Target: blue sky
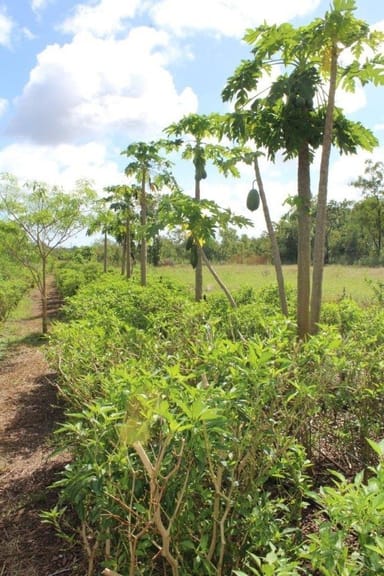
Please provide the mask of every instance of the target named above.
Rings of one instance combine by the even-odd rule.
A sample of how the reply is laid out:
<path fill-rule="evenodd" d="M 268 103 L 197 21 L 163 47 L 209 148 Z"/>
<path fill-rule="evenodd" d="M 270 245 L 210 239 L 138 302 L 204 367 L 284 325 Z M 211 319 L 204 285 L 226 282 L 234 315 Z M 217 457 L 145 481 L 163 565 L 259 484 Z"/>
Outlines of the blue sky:
<path fill-rule="evenodd" d="M 270 24 L 289 21 L 296 25 L 304 24 L 328 10 L 329 1 L 307 0 L 155 0 L 0 0 L 0 62 L 2 82 L 0 88 L 0 172 L 11 172 L 22 180 L 37 179 L 62 185 L 69 189 L 78 178 L 90 179 L 98 189 L 125 181 L 123 171 L 125 163 L 119 152 L 133 141 L 157 138 L 165 126 L 190 112 L 205 113 L 228 110 L 220 95 L 226 80 L 243 58 L 250 57 L 249 48 L 242 40 L 245 29 L 257 26 L 265 20 Z M 380 141 L 380 146 L 373 154 L 374 160 L 384 160 L 384 88 L 368 88 L 353 94 L 340 94 L 339 100 L 349 117 L 362 123 L 373 130 Z M 244 167 L 240 180 L 226 180 L 210 168 L 201 193 L 238 213 L 246 214 L 245 198 L 253 179 L 252 171 Z M 277 220 L 288 208 L 283 204 L 286 197 L 296 192 L 295 164 L 278 162 L 274 166 L 264 160 L 261 165 L 265 188 L 269 198 L 273 218 Z M 346 198 L 357 199 L 359 192 L 348 184 L 363 172 L 367 154 L 341 158 L 333 153 L 328 197 L 340 200 Z M 384 6 L 376 0 L 360 0 L 356 14 L 374 27 L 384 30 Z M 193 189 L 193 179 L 185 165 L 178 165 L 175 173 L 188 193 Z M 255 227 L 250 233 L 257 235 L 264 229 L 261 211 L 254 216 Z M 318 186 L 315 161 L 312 184 L 314 194 Z"/>

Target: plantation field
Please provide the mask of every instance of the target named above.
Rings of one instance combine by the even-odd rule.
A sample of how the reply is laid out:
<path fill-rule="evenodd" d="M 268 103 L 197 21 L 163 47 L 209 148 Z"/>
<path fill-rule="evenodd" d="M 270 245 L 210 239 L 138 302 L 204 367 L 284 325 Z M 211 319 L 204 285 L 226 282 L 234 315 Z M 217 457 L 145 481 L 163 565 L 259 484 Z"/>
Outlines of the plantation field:
<path fill-rule="evenodd" d="M 67 297 L 63 321 L 53 325 L 46 352 L 66 408 L 65 419 L 56 432 L 58 446 L 73 457 L 53 486 L 60 491 L 57 506 L 43 513 L 43 519 L 75 540 L 81 534 L 90 576 L 107 568 L 122 576 L 163 576 L 340 575 L 372 576 L 383 573 L 384 557 L 383 499 L 384 481 L 384 408 L 383 359 L 384 355 L 382 270 L 329 267 L 326 280 L 329 301 L 323 306 L 321 329 L 307 340 L 298 340 L 294 318 L 295 294 L 289 293 L 289 318 L 279 312 L 275 290 L 267 289 L 274 281 L 273 267 L 219 266 L 218 271 L 232 289 L 238 306 L 234 309 L 205 273 L 206 288 L 210 291 L 206 301 L 196 304 L 181 284 L 192 286 L 193 274 L 191 267 L 152 269 L 147 286 L 139 286 L 137 270 L 129 281 L 118 273 L 102 274 L 90 281 L 85 273 L 75 292 L 73 282 L 81 277 L 80 271 L 58 268 L 56 280 L 62 296 Z M 294 287 L 295 267 L 289 267 L 290 285 Z M 343 294 L 367 303 L 363 307 Z M 255 290 L 235 290 L 248 285 Z"/>
<path fill-rule="evenodd" d="M 324 278 L 324 301 L 336 301 L 343 297 L 351 298 L 362 304 L 369 302 L 374 295 L 370 283 L 384 282 L 384 269 L 353 266 L 335 266 L 325 267 Z M 215 266 L 217 272 L 230 290 L 236 290 L 242 287 L 248 286 L 258 290 L 275 282 L 275 273 L 272 265 L 258 265 L 224 264 Z M 194 272 L 191 266 L 168 266 L 153 269 L 153 274 L 158 277 L 162 277 L 187 286 L 193 291 L 194 283 Z M 296 284 L 297 265 L 284 266 L 284 276 L 287 287 L 295 288 Z M 206 294 L 220 290 L 216 282 L 209 272 L 204 270 L 204 289 Z"/>

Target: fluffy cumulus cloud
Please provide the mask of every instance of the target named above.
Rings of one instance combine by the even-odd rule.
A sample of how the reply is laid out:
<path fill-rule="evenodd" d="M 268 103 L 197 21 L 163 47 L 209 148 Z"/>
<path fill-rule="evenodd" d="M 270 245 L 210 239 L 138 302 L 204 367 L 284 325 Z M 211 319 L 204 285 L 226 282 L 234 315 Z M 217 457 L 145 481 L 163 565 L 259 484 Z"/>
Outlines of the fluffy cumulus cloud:
<path fill-rule="evenodd" d="M 361 190 L 351 186 L 351 182 L 357 180 L 359 176 L 363 176 L 365 169 L 365 161 L 369 159 L 375 162 L 382 161 L 384 151 L 383 147 L 379 147 L 372 153 L 362 152 L 357 155 L 345 156 L 339 156 L 332 164 L 329 177 L 329 198 L 333 200 L 341 201 L 345 199 L 356 201 L 361 199 Z"/>
<path fill-rule="evenodd" d="M 99 192 L 105 186 L 123 182 L 125 178 L 123 171 L 108 156 L 107 146 L 100 143 L 88 143 L 80 146 L 76 146 L 63 144 L 56 147 L 46 146 L 39 146 L 28 144 L 12 144 L 0 150 L 0 172 L 6 171 L 16 175 L 21 181 L 32 180 L 43 180 L 50 184 L 59 184 L 70 190 L 79 178 L 95 183 Z"/>
<path fill-rule="evenodd" d="M 280 0 L 271 0 L 261 3 L 254 0 L 203 0 L 195 0 L 191 2 L 185 2 L 178 0 L 159 0 L 153 3 L 150 12 L 155 23 L 180 35 L 200 31 L 207 31 L 230 37 L 242 37 L 246 29 L 261 24 L 264 20 L 270 23 L 281 23 L 291 19 L 296 16 L 302 16 L 316 9 L 320 5 L 320 0 L 291 0 L 287 3 Z"/>
<path fill-rule="evenodd" d="M 7 46 L 10 44 L 13 27 L 12 19 L 8 16 L 4 7 L 0 6 L 0 45 Z"/>
<path fill-rule="evenodd" d="M 77 33 L 71 42 L 62 46 L 56 44 L 48 46 L 38 57 L 38 61 L 22 94 L 15 102 L 16 112 L 9 128 L 12 136 L 42 144 L 56 144 L 102 138 L 112 132 L 125 134 L 127 139 L 150 137 L 158 132 L 167 124 L 177 119 L 183 114 L 197 110 L 197 98 L 191 89 L 187 87 L 178 92 L 171 74 L 166 67 L 169 38 L 166 33 L 146 27 L 132 29 L 125 38 L 98 38 L 88 32 Z"/>
<path fill-rule="evenodd" d="M 95 35 L 102 37 L 116 33 L 124 28 L 124 22 L 128 19 L 133 18 L 142 4 L 141 0 L 101 0 L 100 2 L 92 5 L 86 4 L 79 4 L 76 8 L 73 15 L 64 21 L 61 28 L 64 32 L 71 33 L 75 33 L 90 31 Z"/>

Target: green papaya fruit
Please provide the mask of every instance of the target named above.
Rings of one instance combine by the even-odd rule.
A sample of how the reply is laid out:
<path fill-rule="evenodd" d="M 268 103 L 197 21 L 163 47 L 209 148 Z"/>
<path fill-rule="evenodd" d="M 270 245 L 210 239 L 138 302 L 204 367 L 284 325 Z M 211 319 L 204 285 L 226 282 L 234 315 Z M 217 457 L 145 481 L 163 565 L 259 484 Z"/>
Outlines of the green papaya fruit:
<path fill-rule="evenodd" d="M 187 251 L 191 249 L 193 245 L 193 236 L 191 235 L 189 236 L 188 237 L 186 243 L 186 249 Z"/>
<path fill-rule="evenodd" d="M 194 270 L 197 266 L 198 260 L 198 250 L 196 244 L 193 244 L 191 248 L 190 261 L 193 268 Z"/>
<path fill-rule="evenodd" d="M 256 188 L 252 188 L 249 192 L 248 194 L 246 203 L 247 207 L 250 211 L 254 211 L 258 209 L 260 202 L 260 198 L 259 193 Z"/>
<path fill-rule="evenodd" d="M 196 147 L 194 155 L 193 162 L 195 166 L 195 178 L 198 182 L 199 181 L 206 178 L 207 174 L 205 168 L 206 162 L 205 158 L 204 151 L 201 147 Z"/>

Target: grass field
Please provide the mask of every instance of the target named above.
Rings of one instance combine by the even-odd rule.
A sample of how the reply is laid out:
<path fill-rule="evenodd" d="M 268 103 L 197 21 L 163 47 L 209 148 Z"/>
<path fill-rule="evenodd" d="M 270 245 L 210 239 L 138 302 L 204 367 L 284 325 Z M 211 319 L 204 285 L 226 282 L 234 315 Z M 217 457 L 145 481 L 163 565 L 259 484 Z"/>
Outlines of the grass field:
<path fill-rule="evenodd" d="M 384 283 L 384 268 L 370 268 L 354 266 L 327 266 L 324 273 L 323 295 L 324 301 L 332 301 L 337 300 L 344 296 L 352 298 L 362 304 L 368 303 L 374 297 L 374 292 L 369 283 Z M 215 269 L 230 290 L 235 290 L 241 287 L 248 286 L 258 290 L 266 286 L 276 283 L 274 269 L 271 265 L 253 265 L 225 264 L 215 266 Z M 167 278 L 187 286 L 193 291 L 194 283 L 194 272 L 191 266 L 168 266 L 151 269 L 152 274 Z M 284 266 L 284 275 L 287 286 L 296 287 L 297 266 Z M 214 291 L 220 290 L 215 280 L 206 268 L 204 271 L 204 290 L 207 294 Z"/>

